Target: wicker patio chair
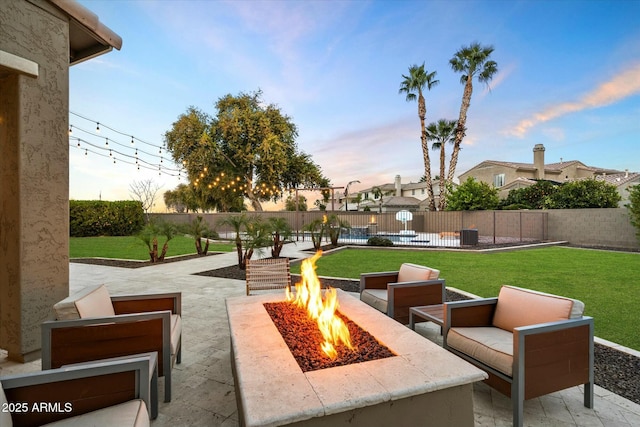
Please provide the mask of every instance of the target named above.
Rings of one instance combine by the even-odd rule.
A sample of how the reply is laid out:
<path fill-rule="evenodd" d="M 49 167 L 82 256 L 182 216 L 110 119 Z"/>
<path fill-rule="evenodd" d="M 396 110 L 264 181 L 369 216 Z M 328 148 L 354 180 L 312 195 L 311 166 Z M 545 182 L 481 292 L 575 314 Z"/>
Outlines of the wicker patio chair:
<path fill-rule="evenodd" d="M 246 294 L 250 295 L 252 291 L 283 289 L 290 289 L 291 285 L 290 263 L 288 258 L 265 258 L 267 259 L 248 260 L 246 267 Z"/>

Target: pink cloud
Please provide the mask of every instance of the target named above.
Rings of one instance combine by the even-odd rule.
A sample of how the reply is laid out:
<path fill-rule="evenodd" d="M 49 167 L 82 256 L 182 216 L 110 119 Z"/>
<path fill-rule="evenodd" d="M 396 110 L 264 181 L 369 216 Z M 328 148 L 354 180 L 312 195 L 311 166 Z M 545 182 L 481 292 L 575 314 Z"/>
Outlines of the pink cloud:
<path fill-rule="evenodd" d="M 518 137 L 522 137 L 533 127 L 540 123 L 546 122 L 568 114 L 588 109 L 592 109 L 610 105 L 628 97 L 640 94 L 640 63 L 637 63 L 608 81 L 601 84 L 592 91 L 588 93 L 578 100 L 571 102 L 565 102 L 551 106 L 540 112 L 533 114 L 533 116 L 522 120 L 513 128 L 505 133 Z"/>

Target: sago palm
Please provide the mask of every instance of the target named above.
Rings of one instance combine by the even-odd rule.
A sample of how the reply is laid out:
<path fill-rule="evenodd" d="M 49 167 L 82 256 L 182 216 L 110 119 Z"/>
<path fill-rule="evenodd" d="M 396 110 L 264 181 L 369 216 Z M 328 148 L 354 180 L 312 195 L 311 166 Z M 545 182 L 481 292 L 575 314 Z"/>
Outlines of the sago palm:
<path fill-rule="evenodd" d="M 429 90 L 440 82 L 435 79 L 436 71 L 430 73 L 425 70 L 424 63 L 421 66 L 413 65 L 409 67 L 409 75 L 402 75 L 403 79 L 400 86 L 399 93 L 401 94 L 406 93 L 406 101 L 418 101 L 418 111 L 421 127 L 421 143 L 427 188 L 427 193 L 429 201 L 429 210 L 435 211 L 435 200 L 433 192 L 431 174 L 431 169 L 429 153 L 425 130 L 426 106 L 425 100 L 423 94 L 424 89 Z"/>
<path fill-rule="evenodd" d="M 449 62 L 451 67 L 455 72 L 462 73 L 460 81 L 464 86 L 464 89 L 460 111 L 456 129 L 453 149 L 447 179 L 447 186 L 451 185 L 454 176 L 460 149 L 461 143 L 465 135 L 467 115 L 473 90 L 473 79 L 477 78 L 479 82 L 487 84 L 492 80 L 493 76 L 497 73 L 498 69 L 497 63 L 489 58 L 494 49 L 493 46 L 481 46 L 479 43 L 475 42 L 466 47 L 462 47 Z"/>
<path fill-rule="evenodd" d="M 438 177 L 439 179 L 440 197 L 438 210 L 443 210 L 446 204 L 445 173 L 445 158 L 446 160 L 445 146 L 447 143 L 454 144 L 454 135 L 456 127 L 456 120 L 441 119 L 436 122 L 433 122 L 428 125 L 426 129 L 426 136 L 428 141 L 433 141 L 432 145 L 432 149 L 436 150 L 440 149 L 440 172 Z"/>

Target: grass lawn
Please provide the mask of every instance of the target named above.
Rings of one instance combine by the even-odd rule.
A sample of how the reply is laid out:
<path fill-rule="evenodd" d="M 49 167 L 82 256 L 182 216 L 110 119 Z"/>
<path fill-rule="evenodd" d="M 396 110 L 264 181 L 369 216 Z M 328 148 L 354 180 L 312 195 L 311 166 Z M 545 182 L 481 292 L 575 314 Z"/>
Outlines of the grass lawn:
<path fill-rule="evenodd" d="M 545 248 L 493 253 L 476 253 L 449 251 L 430 251 L 350 249 L 323 256 L 317 263 L 317 273 L 322 276 L 359 278 L 360 273 L 397 270 L 402 262 L 411 262 L 439 269 L 447 285 L 484 297 L 497 297 L 501 284 L 508 284 L 574 298 L 585 302 L 585 315 L 594 317 L 596 336 L 640 351 L 640 335 L 638 331 L 640 324 L 640 254 L 610 251 L 588 250 L 564 247 Z M 299 272 L 299 265 L 294 265 L 291 272 Z"/>
<path fill-rule="evenodd" d="M 101 237 L 70 237 L 70 258 L 95 257 L 140 260 L 149 260 L 149 251 L 145 243 L 135 236 L 105 236 Z M 193 238 L 181 236 L 177 236 L 170 241 L 166 257 L 179 255 L 196 254 L 195 242 Z M 228 252 L 236 249 L 234 243 L 216 243 L 209 246 L 209 251 L 216 252 Z M 164 238 L 158 238 L 159 246 L 158 250 L 161 251 L 165 240 Z"/>

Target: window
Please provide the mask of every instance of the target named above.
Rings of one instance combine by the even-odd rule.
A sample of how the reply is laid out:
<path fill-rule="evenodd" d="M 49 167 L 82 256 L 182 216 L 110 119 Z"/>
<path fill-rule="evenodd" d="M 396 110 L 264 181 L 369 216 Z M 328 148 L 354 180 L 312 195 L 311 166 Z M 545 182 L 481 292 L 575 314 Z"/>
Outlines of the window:
<path fill-rule="evenodd" d="M 425 188 L 422 188 L 421 190 L 421 194 L 423 194 L 424 196 L 425 192 Z"/>
<path fill-rule="evenodd" d="M 498 174 L 494 175 L 494 186 L 497 188 L 501 187 L 505 185 L 505 175 L 503 172 L 502 174 Z"/>
<path fill-rule="evenodd" d="M 415 195 L 415 189 L 412 189 L 412 195 Z"/>

